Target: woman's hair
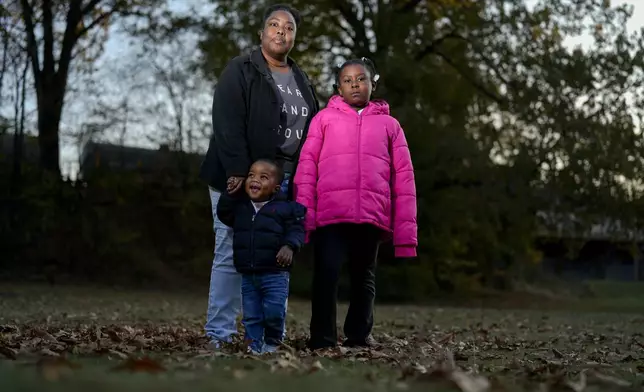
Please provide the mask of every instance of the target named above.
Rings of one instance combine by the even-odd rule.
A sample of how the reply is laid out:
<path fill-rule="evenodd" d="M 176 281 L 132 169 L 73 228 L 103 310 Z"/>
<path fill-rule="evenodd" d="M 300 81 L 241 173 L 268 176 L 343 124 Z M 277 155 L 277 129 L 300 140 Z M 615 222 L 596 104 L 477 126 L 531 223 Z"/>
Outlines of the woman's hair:
<path fill-rule="evenodd" d="M 274 12 L 279 11 L 284 11 L 289 13 L 292 15 L 296 25 L 299 27 L 301 20 L 301 16 L 298 10 L 293 7 L 285 4 L 275 4 L 266 8 L 264 12 L 263 19 L 263 25 L 265 25 L 268 19 Z"/>
<path fill-rule="evenodd" d="M 369 72 L 372 83 L 376 83 L 379 79 L 379 75 L 376 70 L 375 65 L 371 59 L 363 57 L 359 59 L 351 59 L 346 61 L 342 64 L 336 67 L 335 72 L 335 84 L 333 85 L 334 91 L 337 90 L 340 83 L 340 77 L 342 70 L 346 67 L 350 65 L 361 65 Z"/>

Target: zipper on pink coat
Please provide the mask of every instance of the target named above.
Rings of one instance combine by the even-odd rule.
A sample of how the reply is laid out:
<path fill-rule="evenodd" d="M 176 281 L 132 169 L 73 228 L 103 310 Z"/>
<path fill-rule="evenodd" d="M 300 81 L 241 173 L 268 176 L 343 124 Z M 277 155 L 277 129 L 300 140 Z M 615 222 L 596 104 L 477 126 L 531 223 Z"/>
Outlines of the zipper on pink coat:
<path fill-rule="evenodd" d="M 362 114 L 357 112 L 356 113 L 358 116 L 358 155 L 357 153 L 358 161 L 358 182 L 355 211 L 355 218 L 357 222 L 360 217 L 360 213 L 359 209 L 360 205 L 361 189 L 362 185 L 361 182 L 362 178 L 361 173 L 361 136 Z"/>

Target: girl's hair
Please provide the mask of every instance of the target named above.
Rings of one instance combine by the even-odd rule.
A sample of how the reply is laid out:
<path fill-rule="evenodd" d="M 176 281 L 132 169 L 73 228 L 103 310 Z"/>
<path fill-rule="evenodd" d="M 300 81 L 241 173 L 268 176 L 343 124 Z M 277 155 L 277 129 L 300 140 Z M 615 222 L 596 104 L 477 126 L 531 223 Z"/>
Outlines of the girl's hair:
<path fill-rule="evenodd" d="M 335 83 L 333 86 L 334 91 L 337 91 L 338 87 L 340 83 L 340 74 L 344 68 L 350 65 L 361 65 L 369 72 L 371 80 L 374 84 L 378 81 L 380 76 L 377 72 L 373 61 L 366 57 L 363 57 L 359 59 L 351 59 L 344 62 L 343 64 L 336 66 L 335 73 Z"/>

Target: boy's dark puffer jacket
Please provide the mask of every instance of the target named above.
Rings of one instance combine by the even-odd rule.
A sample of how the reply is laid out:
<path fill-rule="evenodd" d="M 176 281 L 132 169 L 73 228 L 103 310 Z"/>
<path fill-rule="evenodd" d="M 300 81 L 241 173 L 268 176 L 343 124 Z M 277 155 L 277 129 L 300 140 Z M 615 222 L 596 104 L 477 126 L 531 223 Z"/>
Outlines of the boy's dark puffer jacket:
<path fill-rule="evenodd" d="M 233 229 L 234 236 L 233 241 L 234 263 L 236 270 L 241 273 L 255 273 L 289 271 L 292 266 L 282 267 L 277 264 L 277 254 L 282 246 L 288 245 L 296 254 L 304 243 L 305 238 L 304 221 L 306 214 L 306 207 L 296 202 L 287 200 L 285 194 L 279 193 L 256 213 L 252 203 L 246 194 L 242 191 L 240 196 L 232 196 L 226 193 L 222 193 L 217 206 L 217 215 L 220 221 Z"/>

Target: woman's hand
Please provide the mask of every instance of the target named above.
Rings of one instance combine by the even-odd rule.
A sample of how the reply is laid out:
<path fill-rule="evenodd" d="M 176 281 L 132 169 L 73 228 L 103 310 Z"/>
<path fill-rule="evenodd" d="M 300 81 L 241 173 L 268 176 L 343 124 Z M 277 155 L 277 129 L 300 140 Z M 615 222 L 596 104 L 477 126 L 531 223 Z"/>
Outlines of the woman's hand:
<path fill-rule="evenodd" d="M 244 183 L 245 179 L 244 177 L 238 177 L 232 176 L 228 178 L 227 183 L 227 191 L 229 194 L 233 194 L 241 189 Z"/>

